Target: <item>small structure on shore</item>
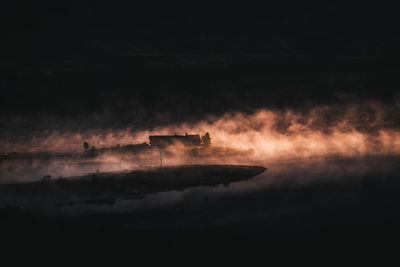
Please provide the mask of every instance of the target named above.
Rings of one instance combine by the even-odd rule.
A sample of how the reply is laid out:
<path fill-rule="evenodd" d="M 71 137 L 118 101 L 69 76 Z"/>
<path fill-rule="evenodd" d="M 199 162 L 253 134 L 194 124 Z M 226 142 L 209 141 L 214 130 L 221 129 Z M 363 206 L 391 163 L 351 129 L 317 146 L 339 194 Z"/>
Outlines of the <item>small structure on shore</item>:
<path fill-rule="evenodd" d="M 117 144 L 116 146 L 112 147 L 104 147 L 97 150 L 93 145 L 92 147 L 85 141 L 83 145 L 85 151 L 91 154 L 95 153 L 120 152 L 124 153 L 128 152 L 132 152 L 136 153 L 148 151 L 148 150 L 153 148 L 160 149 L 164 149 L 170 146 L 180 146 L 184 147 L 191 148 L 205 147 L 211 145 L 211 138 L 208 132 L 205 135 L 201 136 L 199 134 L 191 135 L 187 133 L 184 135 L 153 135 L 149 136 L 149 143 L 121 145 Z"/>

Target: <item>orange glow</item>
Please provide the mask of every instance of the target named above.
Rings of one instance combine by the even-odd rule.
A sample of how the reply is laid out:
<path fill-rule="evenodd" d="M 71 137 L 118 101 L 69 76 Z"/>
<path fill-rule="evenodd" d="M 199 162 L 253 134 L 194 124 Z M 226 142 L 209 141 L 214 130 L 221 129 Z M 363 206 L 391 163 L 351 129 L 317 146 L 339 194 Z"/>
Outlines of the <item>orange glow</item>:
<path fill-rule="evenodd" d="M 334 115 L 336 111 L 327 106 L 315 107 L 304 113 L 297 113 L 293 110 L 277 111 L 261 109 L 249 114 L 241 113 L 227 113 L 219 117 L 210 116 L 200 121 L 162 126 L 149 130 L 135 131 L 128 127 L 122 130 L 100 130 L 96 129 L 77 132 L 53 132 L 36 136 L 0 140 L 0 152 L 52 151 L 57 152 L 83 152 L 83 142 L 86 141 L 91 145 L 103 147 L 149 142 L 149 135 L 194 134 L 202 135 L 209 131 L 211 137 L 212 149 L 197 150 L 197 156 L 191 157 L 191 149 L 173 147 L 166 150 L 163 156 L 163 165 L 196 164 L 253 164 L 267 167 L 276 166 L 285 161 L 304 162 L 303 160 L 322 161 L 331 157 L 360 157 L 370 155 L 387 155 L 400 154 L 400 131 L 383 118 L 384 105 L 372 104 L 374 116 L 362 114 L 353 106 L 345 107 L 341 115 L 328 120 L 323 114 Z M 103 172 L 135 169 L 161 165 L 158 148 L 142 154 L 120 154 L 116 153 L 102 154 L 93 159 L 66 159 L 49 163 L 37 161 L 16 163 L 4 161 L 0 168 L 0 181 L 23 179 L 40 179 L 43 175 L 50 174 L 54 177 L 67 177 L 99 171 Z"/>
<path fill-rule="evenodd" d="M 22 138 L 13 141 L 5 140 L 0 140 L 0 149 L 5 152 L 22 151 L 37 151 L 41 150 L 58 151 L 82 151 L 82 144 L 85 139 L 89 144 L 97 146 L 97 137 L 100 133 L 100 147 L 148 142 L 148 135 L 181 134 L 187 133 L 196 134 L 202 134 L 209 132 L 214 146 L 223 147 L 228 147 L 245 150 L 252 149 L 254 154 L 247 156 L 254 160 L 272 160 L 288 158 L 321 157 L 329 155 L 354 156 L 400 153 L 400 133 L 398 129 L 387 127 L 380 127 L 385 123 L 379 111 L 382 107 L 376 104 L 375 109 L 377 114 L 374 119 L 367 122 L 360 126 L 357 121 L 359 115 L 352 107 L 348 107 L 342 116 L 324 125 L 321 114 L 331 108 L 327 107 L 313 108 L 305 115 L 289 110 L 278 112 L 262 109 L 250 114 L 238 113 L 228 113 L 220 117 L 211 116 L 201 121 L 191 123 L 173 124 L 156 128 L 151 130 L 134 131 L 129 127 L 123 130 L 105 131 L 93 130 L 76 133 L 66 132 L 54 132 L 44 137 L 32 137 L 28 140 Z M 283 121 L 284 127 L 279 126 Z M 374 129 L 379 126 L 379 131 Z"/>

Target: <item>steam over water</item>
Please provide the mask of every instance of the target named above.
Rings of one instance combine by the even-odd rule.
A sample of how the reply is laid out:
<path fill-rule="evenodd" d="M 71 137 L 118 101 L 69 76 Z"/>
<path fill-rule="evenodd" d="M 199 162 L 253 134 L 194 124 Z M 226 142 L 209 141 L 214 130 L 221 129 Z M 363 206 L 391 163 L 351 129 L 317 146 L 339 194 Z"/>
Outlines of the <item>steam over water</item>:
<path fill-rule="evenodd" d="M 400 132 L 396 118 L 398 107 L 389 107 L 377 102 L 370 102 L 355 105 L 345 104 L 338 106 L 320 106 L 301 111 L 291 110 L 275 110 L 261 109 L 246 113 L 238 112 L 230 112 L 220 116 L 209 116 L 200 121 L 177 124 L 173 123 L 151 129 L 135 130 L 134 125 L 128 125 L 122 129 L 89 129 L 61 132 L 54 130 L 9 138 L 0 139 L 0 152 L 21 152 L 50 151 L 62 153 L 67 152 L 82 152 L 84 140 L 91 145 L 105 147 L 148 142 L 148 135 L 195 134 L 210 133 L 213 147 L 236 149 L 242 153 L 215 154 L 199 159 L 189 159 L 178 150 L 171 150 L 164 157 L 164 164 L 169 165 L 204 163 L 247 164 L 256 164 L 266 166 L 275 162 L 290 160 L 302 160 L 311 158 L 342 157 L 359 157 L 371 155 L 397 155 L 400 151 Z M 85 174 L 89 172 L 126 170 L 159 165 L 159 155 L 153 151 L 152 155 L 140 155 L 134 158 L 118 155 L 103 155 L 90 162 L 61 161 L 43 164 L 34 160 L 29 162 L 11 163 L 4 162 L 0 166 L 1 181 L 25 178 L 35 179 L 46 174 L 57 176 L 67 176 Z"/>

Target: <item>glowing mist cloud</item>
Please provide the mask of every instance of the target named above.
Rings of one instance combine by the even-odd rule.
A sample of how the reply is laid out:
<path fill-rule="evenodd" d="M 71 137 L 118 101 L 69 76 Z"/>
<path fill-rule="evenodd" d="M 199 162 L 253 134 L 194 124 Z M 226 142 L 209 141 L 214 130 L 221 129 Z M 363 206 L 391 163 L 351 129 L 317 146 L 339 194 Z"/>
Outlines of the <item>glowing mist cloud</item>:
<path fill-rule="evenodd" d="M 19 152 L 40 151 L 65 152 L 82 152 L 84 140 L 95 146 L 105 147 L 148 142 L 149 135 L 198 134 L 210 133 L 213 150 L 210 154 L 200 157 L 190 157 L 187 150 L 170 148 L 164 155 L 164 165 L 195 164 L 252 164 L 270 166 L 274 162 L 278 163 L 283 160 L 324 159 L 329 156 L 354 157 L 369 155 L 377 155 L 400 154 L 400 132 L 393 122 L 386 119 L 391 110 L 379 103 L 368 103 L 361 105 L 351 105 L 339 107 L 326 106 L 314 107 L 305 112 L 300 113 L 293 110 L 275 111 L 264 109 L 257 110 L 252 113 L 231 112 L 220 116 L 209 116 L 200 121 L 169 125 L 147 130 L 135 131 L 129 126 L 122 130 L 101 130 L 95 129 L 70 132 L 55 131 L 33 136 L 21 136 L 0 140 L 0 152 Z M 54 177 L 67 177 L 85 174 L 99 170 L 103 172 L 126 170 L 156 166 L 160 165 L 160 155 L 157 149 L 141 154 L 102 154 L 95 158 L 86 160 L 82 159 L 57 160 L 44 163 L 38 160 L 23 162 L 5 161 L 0 164 L 0 182 L 39 179 L 44 175 L 50 174 Z"/>
<path fill-rule="evenodd" d="M 191 134 L 203 134 L 208 131 L 211 136 L 213 146 L 228 147 L 245 150 L 253 150 L 252 158 L 265 160 L 285 158 L 312 157 L 330 155 L 353 156 L 372 154 L 391 154 L 400 152 L 400 131 L 396 128 L 391 126 L 384 120 L 385 106 L 378 103 L 365 103 L 360 112 L 360 105 L 349 105 L 342 107 L 336 107 L 324 106 L 311 108 L 307 113 L 299 113 L 292 110 L 276 111 L 261 109 L 249 114 L 237 112 L 233 113 L 228 113 L 219 117 L 210 116 L 201 121 L 178 124 L 173 124 L 149 130 L 134 132 L 129 126 L 124 130 L 88 130 L 80 132 L 55 132 L 41 137 L 19 138 L 12 140 L 0 140 L 0 149 L 5 152 L 46 150 L 55 151 L 83 151 L 82 144 L 85 139 L 92 145 L 98 146 L 98 141 L 101 147 L 148 142 L 148 135 L 176 134 L 183 134 L 187 132 Z"/>
<path fill-rule="evenodd" d="M 337 119 L 327 126 L 322 123 L 320 114 L 325 108 L 314 108 L 307 116 L 295 113 L 289 110 L 281 113 L 264 110 L 259 110 L 251 114 L 236 113 L 224 115 L 218 118 L 212 118 L 193 124 L 188 123 L 155 129 L 152 133 L 161 134 L 168 134 L 189 132 L 194 133 L 201 133 L 210 132 L 213 145 L 243 149 L 252 149 L 255 153 L 250 157 L 260 160 L 267 160 L 285 158 L 314 157 L 330 155 L 352 156 L 400 153 L 400 130 L 376 127 L 384 124 L 379 113 L 375 116 L 374 120 L 370 120 L 362 125 L 355 123 L 358 114 L 350 108 L 341 119 Z M 283 121 L 285 125 L 284 129 L 279 129 L 279 124 Z M 136 135 L 148 136 L 149 132 L 143 132 Z"/>

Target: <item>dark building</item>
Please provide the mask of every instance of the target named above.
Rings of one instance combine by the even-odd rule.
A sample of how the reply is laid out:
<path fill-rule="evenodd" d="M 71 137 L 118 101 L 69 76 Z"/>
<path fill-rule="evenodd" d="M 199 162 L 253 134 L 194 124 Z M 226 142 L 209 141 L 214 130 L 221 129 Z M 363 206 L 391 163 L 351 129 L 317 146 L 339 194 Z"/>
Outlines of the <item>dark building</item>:
<path fill-rule="evenodd" d="M 181 145 L 190 147 L 191 146 L 198 146 L 202 145 L 200 135 L 188 135 L 186 132 L 186 135 L 180 135 L 160 136 L 151 136 L 149 137 L 151 146 L 160 147 L 166 147 L 172 145 Z"/>

